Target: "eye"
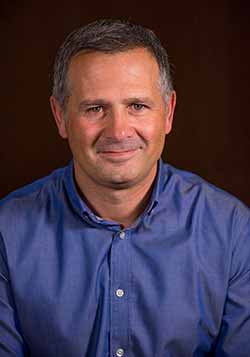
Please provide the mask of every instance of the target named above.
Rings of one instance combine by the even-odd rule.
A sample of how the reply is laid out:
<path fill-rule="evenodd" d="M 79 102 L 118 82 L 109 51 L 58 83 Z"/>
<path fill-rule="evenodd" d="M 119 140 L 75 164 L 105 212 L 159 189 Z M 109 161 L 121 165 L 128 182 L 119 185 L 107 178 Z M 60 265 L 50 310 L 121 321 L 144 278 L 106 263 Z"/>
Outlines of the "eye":
<path fill-rule="evenodd" d="M 133 110 L 137 111 L 141 111 L 146 108 L 146 105 L 145 105 L 141 103 L 133 103 L 131 106 Z"/>
<path fill-rule="evenodd" d="M 89 113 L 101 113 L 103 111 L 103 107 L 101 106 L 93 106 L 86 109 L 88 110 L 85 110 Z"/>

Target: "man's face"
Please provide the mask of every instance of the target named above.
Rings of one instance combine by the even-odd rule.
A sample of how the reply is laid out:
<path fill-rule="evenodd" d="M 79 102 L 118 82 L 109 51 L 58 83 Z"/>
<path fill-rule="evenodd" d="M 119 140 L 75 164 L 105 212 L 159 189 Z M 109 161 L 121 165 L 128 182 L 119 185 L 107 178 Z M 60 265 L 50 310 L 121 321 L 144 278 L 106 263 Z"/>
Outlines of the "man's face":
<path fill-rule="evenodd" d="M 175 100 L 175 94 L 173 91 L 168 104 L 164 102 L 161 90 L 159 86 L 159 70 L 156 61 L 147 50 L 140 48 L 112 54 L 107 54 L 99 52 L 83 53 L 79 54 L 73 58 L 70 64 L 68 74 L 68 86 L 70 94 L 64 114 L 55 99 L 51 99 L 52 107 L 60 134 L 63 138 L 67 138 L 73 155 L 76 179 L 90 181 L 96 185 L 114 188 L 125 188 L 145 182 L 155 176 L 158 160 L 163 150 L 165 135 L 169 133 L 171 129 Z"/>

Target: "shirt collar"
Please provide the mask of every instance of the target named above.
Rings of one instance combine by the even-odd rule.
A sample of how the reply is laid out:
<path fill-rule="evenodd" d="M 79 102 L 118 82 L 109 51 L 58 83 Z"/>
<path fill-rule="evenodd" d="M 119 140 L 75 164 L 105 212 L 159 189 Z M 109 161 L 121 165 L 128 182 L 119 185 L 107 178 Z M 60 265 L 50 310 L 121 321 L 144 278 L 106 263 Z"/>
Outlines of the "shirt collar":
<path fill-rule="evenodd" d="M 85 203 L 81 198 L 77 190 L 74 177 L 74 169 L 73 160 L 71 160 L 71 161 L 66 169 L 65 176 L 65 183 L 67 192 L 70 200 L 73 207 L 81 216 L 86 213 L 90 210 Z"/>
<path fill-rule="evenodd" d="M 150 201 L 146 209 L 145 214 L 151 214 L 158 203 L 161 190 L 162 186 L 162 170 L 163 162 L 161 158 L 158 162 L 157 168 L 157 172 L 153 185 L 153 189 L 151 195 Z"/>
<path fill-rule="evenodd" d="M 74 170 L 73 159 L 67 167 L 65 173 L 65 183 L 67 192 L 72 205 L 77 212 L 82 216 L 87 215 L 93 219 L 100 222 L 101 219 L 95 215 L 85 202 L 84 199 L 82 199 L 77 191 L 76 185 L 74 177 Z M 143 216 L 151 214 L 157 205 L 159 201 L 160 194 L 162 190 L 164 185 L 163 170 L 163 163 L 162 159 L 159 159 L 157 167 L 157 174 L 154 181 L 150 201 L 143 215 Z"/>

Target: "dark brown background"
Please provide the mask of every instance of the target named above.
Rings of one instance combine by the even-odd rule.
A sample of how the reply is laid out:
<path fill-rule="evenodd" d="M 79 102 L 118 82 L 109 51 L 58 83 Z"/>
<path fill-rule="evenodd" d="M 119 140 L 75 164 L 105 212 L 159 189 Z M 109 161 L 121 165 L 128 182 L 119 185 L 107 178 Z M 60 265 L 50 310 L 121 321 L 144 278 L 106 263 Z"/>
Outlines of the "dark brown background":
<path fill-rule="evenodd" d="M 48 102 L 50 91 L 50 79 L 55 52 L 67 34 L 76 27 L 101 17 L 122 17 L 152 28 L 160 37 L 167 48 L 172 62 L 175 66 L 174 75 L 178 99 L 174 130 L 167 140 L 167 149 L 164 153 L 164 158 L 172 164 L 184 169 L 193 171 L 215 184 L 236 195 L 247 204 L 250 205 L 250 164 L 249 160 L 250 144 L 249 92 L 250 70 L 250 1 L 165 1 L 164 5 L 155 1 L 148 2 L 128 1 L 89 2 L 79 1 L 49 1 L 42 2 L 27 0 L 19 1 L 0 0 L 0 30 L 1 52 L 0 58 L 1 80 L 1 112 L 0 129 L 1 133 L 0 156 L 1 164 L 0 197 L 68 162 L 70 155 L 66 143 L 59 138 L 53 121 Z"/>

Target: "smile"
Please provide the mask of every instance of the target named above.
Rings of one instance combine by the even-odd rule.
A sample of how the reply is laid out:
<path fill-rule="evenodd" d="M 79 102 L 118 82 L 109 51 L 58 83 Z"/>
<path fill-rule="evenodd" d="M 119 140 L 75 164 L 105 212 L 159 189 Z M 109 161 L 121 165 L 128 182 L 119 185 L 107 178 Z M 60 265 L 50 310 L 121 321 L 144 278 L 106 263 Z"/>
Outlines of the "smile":
<path fill-rule="evenodd" d="M 123 162 L 128 160 L 134 157 L 138 151 L 138 149 L 132 149 L 132 150 L 114 151 L 103 151 L 99 152 L 99 155 L 106 159 L 110 161 L 117 162 Z"/>

